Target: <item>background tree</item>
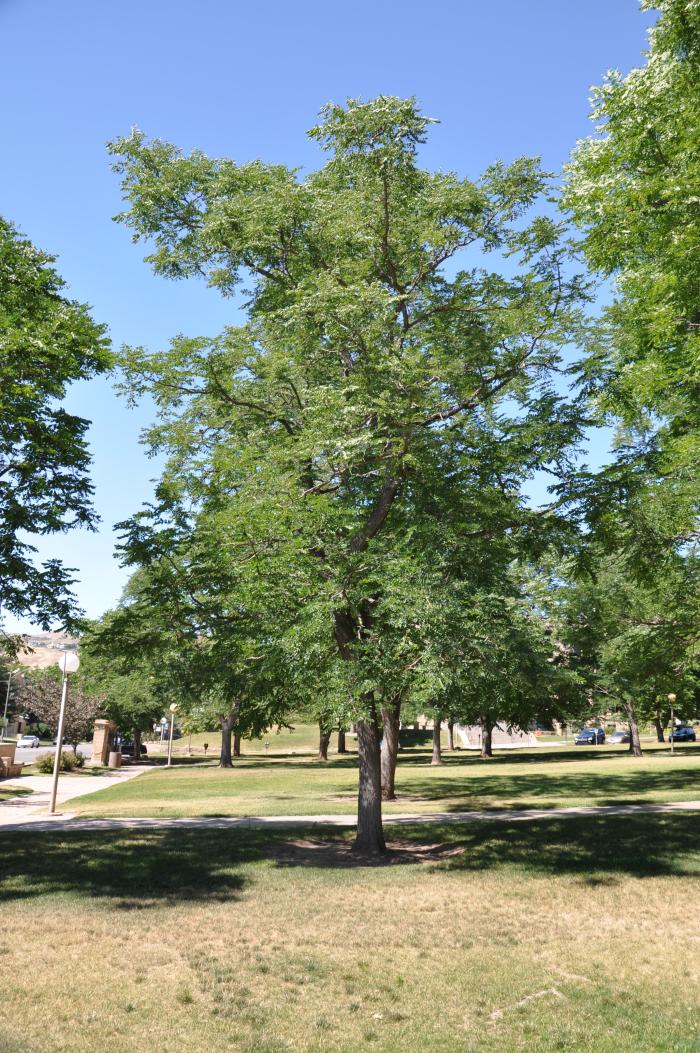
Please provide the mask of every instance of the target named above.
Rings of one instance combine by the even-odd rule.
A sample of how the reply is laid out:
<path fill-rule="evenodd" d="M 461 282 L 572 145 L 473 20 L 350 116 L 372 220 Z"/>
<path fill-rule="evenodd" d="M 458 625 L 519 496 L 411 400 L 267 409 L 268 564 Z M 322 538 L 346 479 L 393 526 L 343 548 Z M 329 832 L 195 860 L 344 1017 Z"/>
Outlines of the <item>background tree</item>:
<path fill-rule="evenodd" d="M 110 356 L 104 327 L 93 323 L 86 307 L 63 296 L 64 283 L 51 265 L 54 258 L 33 247 L 10 223 L 0 217 L 0 615 L 30 616 L 47 630 L 53 620 L 66 625 L 74 611 L 68 574 L 57 560 L 51 560 L 37 567 L 30 536 L 60 532 L 78 525 L 91 527 L 96 519 L 90 507 L 92 490 L 88 474 L 90 459 L 85 437 L 89 422 L 66 411 L 60 404 L 71 381 L 90 378 L 110 367 Z M 13 647 L 12 639 L 0 636 L 0 644 Z"/>
<path fill-rule="evenodd" d="M 23 710 L 33 715 L 37 721 L 46 724 L 56 735 L 59 719 L 62 685 L 61 672 L 57 669 L 31 670 L 23 676 L 19 698 L 19 702 Z M 79 742 L 91 738 L 95 719 L 103 714 L 105 696 L 88 691 L 81 675 L 71 677 L 64 721 L 64 735 L 76 753 Z"/>
<path fill-rule="evenodd" d="M 658 731 L 668 707 L 667 694 L 672 692 L 678 695 L 678 711 L 694 717 L 696 693 L 699 597 L 698 580 L 700 565 L 694 555 L 668 560 L 657 568 L 655 576 L 641 579 L 621 554 L 612 553 L 589 562 L 585 571 L 578 570 L 574 578 L 560 585 L 558 602 L 566 609 L 567 635 L 599 710 L 624 712 L 630 728 L 630 751 L 641 757 L 639 725 L 642 721 L 654 722 Z"/>
<path fill-rule="evenodd" d="M 161 534 L 165 517 L 201 516 L 231 566 L 282 586 L 297 612 L 313 604 L 342 658 L 358 735 L 359 777 L 357 846 L 368 852 L 382 851 L 379 703 L 387 695 L 380 666 L 368 671 L 367 654 L 380 654 L 376 613 L 394 568 L 393 553 L 404 554 L 413 531 L 451 513 L 451 494 L 471 493 L 471 527 L 465 536 L 501 536 L 528 517 L 521 494 L 523 481 L 541 466 L 561 470 L 583 427 L 580 409 L 558 397 L 553 384 L 564 347 L 576 338 L 586 288 L 569 270 L 569 251 L 557 224 L 533 211 L 549 184 L 533 158 L 491 166 L 477 182 L 419 167 L 418 151 L 431 123 L 412 101 L 384 97 L 368 102 L 326 107 L 311 135 L 330 156 L 324 167 L 301 180 L 296 169 L 209 159 L 199 152 L 184 158 L 174 146 L 136 134 L 112 144 L 129 207 L 122 217 L 138 236 L 156 242 L 150 259 L 158 273 L 177 278 L 202 275 L 227 295 L 247 279 L 249 323 L 216 339 L 175 340 L 170 350 L 153 356 L 134 348 L 123 360 L 131 395 L 152 394 L 161 416 L 149 439 L 169 457 L 150 531 Z"/>

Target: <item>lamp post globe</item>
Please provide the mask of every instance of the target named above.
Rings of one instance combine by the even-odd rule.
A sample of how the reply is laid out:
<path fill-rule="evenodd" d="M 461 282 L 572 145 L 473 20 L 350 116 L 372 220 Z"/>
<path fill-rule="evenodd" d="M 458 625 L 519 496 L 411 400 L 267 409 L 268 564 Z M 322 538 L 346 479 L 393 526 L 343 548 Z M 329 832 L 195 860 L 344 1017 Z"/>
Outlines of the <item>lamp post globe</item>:
<path fill-rule="evenodd" d="M 74 652 L 63 652 L 57 660 L 57 663 L 64 676 L 78 671 L 80 664 L 79 656 Z"/>

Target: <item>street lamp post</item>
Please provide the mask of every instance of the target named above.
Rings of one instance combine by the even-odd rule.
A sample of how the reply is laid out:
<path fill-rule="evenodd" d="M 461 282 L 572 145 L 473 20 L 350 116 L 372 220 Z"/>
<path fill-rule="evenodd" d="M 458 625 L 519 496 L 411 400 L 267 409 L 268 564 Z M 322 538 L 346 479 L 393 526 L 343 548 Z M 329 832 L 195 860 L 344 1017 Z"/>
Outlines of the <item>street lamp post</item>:
<path fill-rule="evenodd" d="M 63 736 L 68 685 L 68 676 L 78 670 L 80 662 L 76 653 L 67 651 L 62 653 L 57 663 L 62 672 L 62 686 L 56 749 L 53 774 L 49 814 L 55 814 L 58 777 L 62 758 Z"/>
<path fill-rule="evenodd" d="M 4 708 L 2 733 L 0 736 L 0 742 L 4 742 L 7 724 L 7 713 L 11 689 L 11 683 L 13 675 L 19 671 L 20 666 L 15 669 L 10 671 L 7 682 L 7 689 Z"/>
<path fill-rule="evenodd" d="M 669 693 L 667 697 L 670 704 L 670 739 L 671 753 L 674 754 L 674 738 L 673 734 L 674 730 L 674 707 L 677 697 L 675 693 Z"/>
<path fill-rule="evenodd" d="M 167 766 L 171 766 L 174 724 L 174 715 L 177 709 L 177 703 L 172 703 L 169 707 L 170 715 L 170 725 L 169 734 L 168 753 Z"/>

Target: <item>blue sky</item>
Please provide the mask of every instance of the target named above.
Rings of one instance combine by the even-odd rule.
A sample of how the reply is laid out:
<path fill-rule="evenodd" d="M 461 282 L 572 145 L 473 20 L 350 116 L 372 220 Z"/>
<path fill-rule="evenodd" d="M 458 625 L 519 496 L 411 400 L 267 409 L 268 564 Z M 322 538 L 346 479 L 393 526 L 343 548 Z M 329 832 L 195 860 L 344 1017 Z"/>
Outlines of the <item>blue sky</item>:
<path fill-rule="evenodd" d="M 161 348 L 176 332 L 213 334 L 235 318 L 235 305 L 195 282 L 173 284 L 152 275 L 126 229 L 111 221 L 120 206 L 119 182 L 109 167 L 105 142 L 137 125 L 149 134 L 240 161 L 256 158 L 315 168 L 321 157 L 305 136 L 323 102 L 380 94 L 417 95 L 427 113 L 441 119 L 423 153 L 424 163 L 474 177 L 493 159 L 540 153 L 547 168 L 559 171 L 576 139 L 589 134 L 588 94 L 609 67 L 627 69 L 639 63 L 651 17 L 639 12 L 637 0 L 413 0 L 360 0 L 344 6 L 324 0 L 274 0 L 258 5 L 231 0 L 123 0 L 114 3 L 83 0 L 0 0 L 0 36 L 4 53 L 0 69 L 0 210 L 40 247 L 59 256 L 58 266 L 74 297 L 92 305 L 95 318 L 108 324 L 113 341 Z M 138 444 L 139 431 L 148 420 L 148 407 L 128 411 L 105 380 L 73 388 L 68 408 L 90 418 L 97 508 L 103 522 L 98 534 L 82 532 L 41 540 L 40 555 L 57 557 L 78 570 L 77 596 L 92 617 L 116 602 L 127 575 L 113 560 L 113 525 L 148 500 L 157 468 Z"/>

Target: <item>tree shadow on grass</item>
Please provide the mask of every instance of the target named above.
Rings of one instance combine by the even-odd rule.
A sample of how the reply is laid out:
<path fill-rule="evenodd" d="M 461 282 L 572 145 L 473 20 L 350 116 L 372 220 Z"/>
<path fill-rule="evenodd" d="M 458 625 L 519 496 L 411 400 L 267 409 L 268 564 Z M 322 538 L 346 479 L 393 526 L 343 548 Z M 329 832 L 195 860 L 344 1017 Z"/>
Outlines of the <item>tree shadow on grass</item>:
<path fill-rule="evenodd" d="M 495 747 L 494 757 L 483 759 L 477 750 L 458 749 L 451 753 L 444 749 L 442 755 L 443 765 L 448 767 L 454 765 L 479 768 L 484 770 L 512 765 L 541 764 L 566 765 L 583 761 L 606 762 L 623 760 L 632 757 L 627 747 L 619 748 L 603 746 L 589 748 L 577 747 L 570 746 L 535 747 L 501 750 Z M 399 765 L 431 765 L 432 748 L 413 747 L 399 751 Z M 668 745 L 643 745 L 644 758 L 671 759 Z M 700 745 L 676 744 L 676 759 L 693 757 L 700 758 Z"/>
<path fill-rule="evenodd" d="M 281 868 L 313 868 L 324 871 L 401 863 L 425 864 L 456 873 L 519 871 L 534 876 L 574 876 L 590 886 L 613 885 L 623 877 L 700 876 L 699 815 L 676 813 L 558 819 L 550 818 L 533 822 L 484 822 L 387 827 L 389 856 L 375 861 L 352 852 L 353 831 L 322 831 L 301 824 L 292 831 L 240 829 L 61 832 L 30 834 L 10 833 L 0 836 L 0 902 L 30 901 L 53 895 L 102 901 L 112 909 L 127 911 L 171 906 L 185 902 L 231 903 L 255 880 L 245 865 L 266 860 Z"/>
<path fill-rule="evenodd" d="M 683 794 L 683 799 L 692 800 L 700 795 L 700 770 L 676 769 L 667 765 L 653 771 L 648 768 L 606 772 L 604 767 L 595 766 L 589 771 L 569 773 L 562 769 L 513 775 L 501 772 L 496 775 L 485 770 L 483 775 L 462 777 L 444 772 L 437 778 L 429 776 L 422 778 L 412 774 L 409 782 L 403 784 L 397 771 L 397 791 L 401 799 L 446 800 L 445 811 L 469 810 L 481 798 L 488 798 L 497 807 L 497 799 L 542 802 L 543 806 L 560 804 L 569 800 L 594 799 L 597 804 L 613 804 L 642 802 L 652 796 L 666 793 Z"/>
<path fill-rule="evenodd" d="M 460 852 L 449 856 L 442 866 L 453 871 L 483 872 L 513 867 L 538 875 L 576 875 L 589 885 L 614 884 L 620 877 L 700 876 L 700 852 L 698 845 L 700 818 L 696 813 L 638 814 L 624 816 L 602 816 L 560 819 L 552 818 L 529 822 L 475 823 L 451 829 L 448 825 L 415 828 L 410 836 L 444 840 L 460 848 Z"/>
<path fill-rule="evenodd" d="M 555 747 L 538 747 L 522 750 L 498 750 L 493 757 L 484 761 L 476 751 L 457 750 L 453 752 L 443 751 L 443 767 L 473 768 L 484 772 L 514 765 L 541 764 L 560 766 L 587 761 L 603 765 L 607 762 L 625 760 L 629 755 L 628 749 L 614 749 L 603 746 L 590 749 Z M 233 773 L 237 770 L 254 768 L 276 770 L 306 768 L 320 771 L 338 769 L 356 769 L 358 765 L 358 753 L 330 756 L 327 762 L 319 762 L 312 752 L 302 754 L 290 752 L 271 755 L 244 754 L 241 758 L 234 758 L 232 769 L 220 769 Z M 398 768 L 431 767 L 432 748 L 411 747 L 400 750 L 398 757 Z M 175 758 L 173 766 L 212 766 L 216 758 L 209 757 Z M 700 757 L 700 746 L 684 745 L 675 748 L 677 758 Z M 664 758 L 670 755 L 666 747 L 646 747 L 645 758 Z M 165 764 L 165 760 L 154 760 L 154 766 Z"/>
<path fill-rule="evenodd" d="M 185 901 L 229 902 L 237 898 L 246 885 L 246 879 L 240 871 L 242 865 L 260 857 L 260 845 L 270 834 L 254 831 L 237 832 L 181 830 L 141 831 L 130 830 L 122 832 L 86 832 L 10 833 L 0 836 L 0 902 L 34 899 L 55 894 L 112 900 L 111 905 L 126 911 Z"/>
<path fill-rule="evenodd" d="M 442 871 L 479 873 L 503 871 L 525 872 L 530 876 L 574 876 L 590 887 L 614 885 L 623 877 L 700 876 L 700 851 L 697 847 L 700 819 L 696 814 L 678 813 L 668 816 L 644 815 L 557 819 L 549 818 L 532 822 L 445 824 L 391 827 L 387 821 L 386 833 L 388 852 L 384 856 L 366 857 L 351 850 L 352 833 L 319 836 L 318 829 L 307 836 L 288 837 L 264 849 L 279 868 L 351 869 L 425 863 Z"/>

